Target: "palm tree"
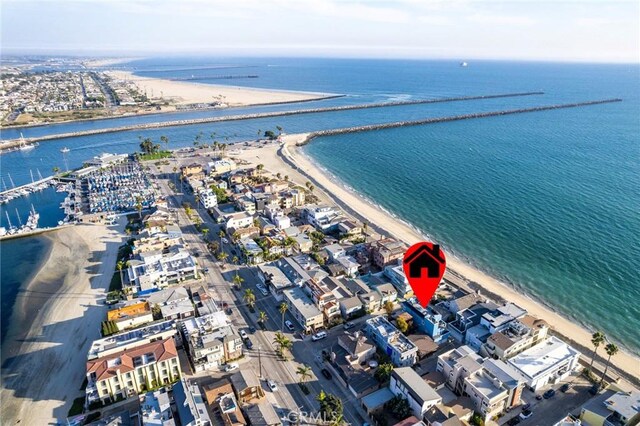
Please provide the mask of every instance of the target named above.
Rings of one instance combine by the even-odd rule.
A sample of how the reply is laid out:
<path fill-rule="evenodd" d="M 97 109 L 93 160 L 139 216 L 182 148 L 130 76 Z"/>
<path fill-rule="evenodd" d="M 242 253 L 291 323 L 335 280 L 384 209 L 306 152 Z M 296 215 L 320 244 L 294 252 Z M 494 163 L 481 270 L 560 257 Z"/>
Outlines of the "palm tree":
<path fill-rule="evenodd" d="M 260 311 L 258 317 L 258 322 L 263 324 L 268 320 L 268 316 L 267 316 L 266 312 L 262 311 Z"/>
<path fill-rule="evenodd" d="M 123 261 L 121 260 L 117 262 L 116 267 L 118 270 L 120 274 L 120 279 L 121 285 L 123 282 L 123 273 L 122 271 L 126 264 L 125 261 Z"/>
<path fill-rule="evenodd" d="M 281 313 L 282 317 L 282 324 L 281 329 L 284 330 L 284 321 L 285 313 L 287 312 L 288 308 L 288 306 L 286 302 L 282 302 L 279 306 L 279 312 Z"/>
<path fill-rule="evenodd" d="M 279 353 L 283 358 L 285 360 L 287 359 L 285 354 L 286 352 L 284 351 L 290 350 L 292 347 L 292 341 L 285 336 L 285 335 L 280 332 L 276 332 L 274 339 L 274 344 L 275 342 L 278 346 L 278 351 Z"/>
<path fill-rule="evenodd" d="M 303 365 L 299 367 L 298 367 L 296 371 L 300 378 L 300 381 L 303 383 L 309 378 L 311 377 L 311 373 L 312 369 L 307 365 Z"/>
<path fill-rule="evenodd" d="M 283 128 L 282 127 L 278 125 L 277 127 L 276 125 L 276 128 L 279 133 L 279 135 L 281 135 L 283 131 Z"/>
<path fill-rule="evenodd" d="M 264 169 L 264 165 L 263 164 L 259 164 L 256 167 L 256 169 L 259 173 L 260 175 L 263 169 Z"/>
<path fill-rule="evenodd" d="M 240 259 L 236 256 L 233 256 L 232 261 L 232 263 L 237 264 L 238 264 L 239 260 Z"/>
<path fill-rule="evenodd" d="M 594 360 L 598 348 L 601 344 L 605 342 L 606 338 L 606 337 L 603 332 L 597 331 L 592 336 L 591 343 L 593 344 L 594 348 L 592 355 L 592 359 L 588 371 L 591 373 Z"/>
<path fill-rule="evenodd" d="M 368 229 L 368 224 L 367 222 L 363 222 L 363 232 L 365 236 L 365 241 L 366 241 Z"/>
<path fill-rule="evenodd" d="M 619 352 L 619 348 L 614 343 L 610 343 L 605 346 L 605 350 L 608 355 L 608 357 L 604 371 L 600 382 L 600 387 L 602 387 L 605 378 L 607 373 L 610 362 L 611 357 L 615 355 Z"/>
<path fill-rule="evenodd" d="M 286 175 L 284 176 L 284 180 L 288 182 L 289 181 L 289 177 L 290 176 Z"/>
<path fill-rule="evenodd" d="M 53 166 L 53 170 L 52 168 L 54 174 L 57 174 L 60 170 L 60 168 L 56 166 L 54 168 Z"/>
<path fill-rule="evenodd" d="M 239 289 L 242 283 L 243 281 L 244 283 L 244 279 L 236 273 L 236 274 L 233 279 L 233 282 L 236 287 L 237 288 Z"/>
<path fill-rule="evenodd" d="M 137 198 L 136 196 L 136 202 L 135 207 L 138 212 L 139 216 L 139 220 L 140 219 L 142 218 L 141 213 L 143 209 L 142 201 L 142 197 L 138 196 Z"/>
<path fill-rule="evenodd" d="M 166 151 L 169 151 L 169 138 L 163 135 L 163 136 L 160 137 L 160 141 L 165 144 L 166 148 Z"/>
<path fill-rule="evenodd" d="M 252 289 L 246 289 L 243 296 L 243 300 L 245 301 L 251 310 L 255 305 L 256 297 Z"/>
<path fill-rule="evenodd" d="M 203 228 L 201 232 L 202 232 L 204 238 L 206 239 L 207 233 L 208 235 L 209 229 L 207 228 Z"/>
<path fill-rule="evenodd" d="M 219 260 L 221 260 L 223 263 L 224 266 L 226 260 L 228 257 L 228 253 L 221 251 L 218 256 Z"/>

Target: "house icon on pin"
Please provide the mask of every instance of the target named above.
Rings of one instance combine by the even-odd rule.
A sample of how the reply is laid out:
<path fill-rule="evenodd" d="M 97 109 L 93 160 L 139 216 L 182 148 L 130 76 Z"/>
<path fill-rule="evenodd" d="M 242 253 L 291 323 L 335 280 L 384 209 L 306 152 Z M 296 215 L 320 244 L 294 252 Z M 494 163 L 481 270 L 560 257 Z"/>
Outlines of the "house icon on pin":
<path fill-rule="evenodd" d="M 440 275 L 440 265 L 444 263 L 445 261 L 441 253 L 440 246 L 436 244 L 430 247 L 426 244 L 424 244 L 404 260 L 404 263 L 409 266 L 409 278 L 413 278 L 418 279 L 423 278 L 423 271 L 426 271 L 426 278 L 438 278 Z"/>

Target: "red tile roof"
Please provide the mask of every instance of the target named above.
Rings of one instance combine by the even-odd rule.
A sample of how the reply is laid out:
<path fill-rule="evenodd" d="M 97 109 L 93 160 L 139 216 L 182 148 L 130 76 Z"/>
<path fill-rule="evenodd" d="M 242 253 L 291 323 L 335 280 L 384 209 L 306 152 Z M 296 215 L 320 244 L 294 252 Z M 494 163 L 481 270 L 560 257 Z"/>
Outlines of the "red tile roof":
<path fill-rule="evenodd" d="M 157 363 L 169 359 L 178 357 L 177 351 L 173 337 L 169 337 L 163 340 L 150 343 L 134 348 L 92 360 L 87 363 L 87 374 L 95 373 L 98 381 L 104 380 L 116 376 L 118 371 L 124 373 L 135 370 L 133 358 L 149 354 L 153 354 Z M 109 361 L 120 359 L 120 364 L 109 366 Z"/>

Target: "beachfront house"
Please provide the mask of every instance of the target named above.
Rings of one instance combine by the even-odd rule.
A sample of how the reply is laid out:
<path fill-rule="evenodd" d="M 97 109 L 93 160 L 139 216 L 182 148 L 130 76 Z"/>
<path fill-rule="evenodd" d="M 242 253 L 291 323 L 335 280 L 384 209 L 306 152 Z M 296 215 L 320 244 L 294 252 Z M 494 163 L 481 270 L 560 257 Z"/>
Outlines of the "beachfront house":
<path fill-rule="evenodd" d="M 532 390 L 536 391 L 547 384 L 552 384 L 560 382 L 571 374 L 578 366 L 580 356 L 579 352 L 554 336 L 550 336 L 545 340 L 509 359 L 507 362 L 525 377 L 527 386 Z"/>
<path fill-rule="evenodd" d="M 302 218 L 311 225 L 321 232 L 329 232 L 337 229 L 339 223 L 341 222 L 342 216 L 340 212 L 333 208 L 328 206 L 308 205 L 302 211 Z"/>
<path fill-rule="evenodd" d="M 373 245 L 372 249 L 373 259 L 373 263 L 381 269 L 388 265 L 397 265 L 398 260 L 403 258 L 406 248 L 406 247 L 403 243 L 391 238 L 387 238 L 376 241 Z"/>
<path fill-rule="evenodd" d="M 173 337 L 169 337 L 164 339 L 145 344 L 134 348 L 92 359 L 87 362 L 87 372 L 86 403 L 89 407 L 94 403 L 112 401 L 119 398 L 126 398 L 133 395 L 164 384 L 169 384 L 178 380 L 182 374 L 178 354 Z"/>
<path fill-rule="evenodd" d="M 181 246 L 178 245 L 162 251 L 158 250 L 154 250 L 138 254 L 136 258 L 129 261 L 129 267 L 127 271 L 129 282 L 129 286 L 135 292 L 145 292 L 152 290 L 160 289 L 176 283 L 198 278 L 197 264 L 195 258 Z"/>
<path fill-rule="evenodd" d="M 169 321 L 155 322 L 135 329 L 111 335 L 107 337 L 93 341 L 87 355 L 87 359 L 91 360 L 145 345 L 157 340 L 163 340 L 170 337 L 172 338 L 176 336 L 176 321 Z"/>
<path fill-rule="evenodd" d="M 111 310 L 107 312 L 107 321 L 113 321 L 116 325 L 119 331 L 122 331 L 126 329 L 134 328 L 153 321 L 153 317 L 151 308 L 148 302 L 144 302 L 133 303 Z"/>
<path fill-rule="evenodd" d="M 445 340 L 449 334 L 446 323 L 443 320 L 442 315 L 433 309 L 430 305 L 425 308 L 420 305 L 416 298 L 412 298 L 402 303 L 403 309 L 412 316 L 414 325 L 421 331 L 425 333 L 431 337 L 435 343 L 439 343 Z"/>

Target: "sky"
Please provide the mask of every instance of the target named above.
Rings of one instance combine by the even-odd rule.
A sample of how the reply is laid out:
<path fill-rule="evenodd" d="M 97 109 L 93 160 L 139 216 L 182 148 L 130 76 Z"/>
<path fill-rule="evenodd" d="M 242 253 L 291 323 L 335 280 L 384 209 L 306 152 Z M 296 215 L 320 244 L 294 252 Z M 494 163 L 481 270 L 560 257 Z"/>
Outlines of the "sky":
<path fill-rule="evenodd" d="M 0 48 L 3 54 L 37 53 L 42 54 L 66 54 L 86 56 L 135 56 L 182 55 L 332 57 L 494 59 L 606 62 L 640 62 L 640 1 L 581 0 L 495 1 L 460 0 L 112 0 L 0 0 L 1 30 Z"/>

